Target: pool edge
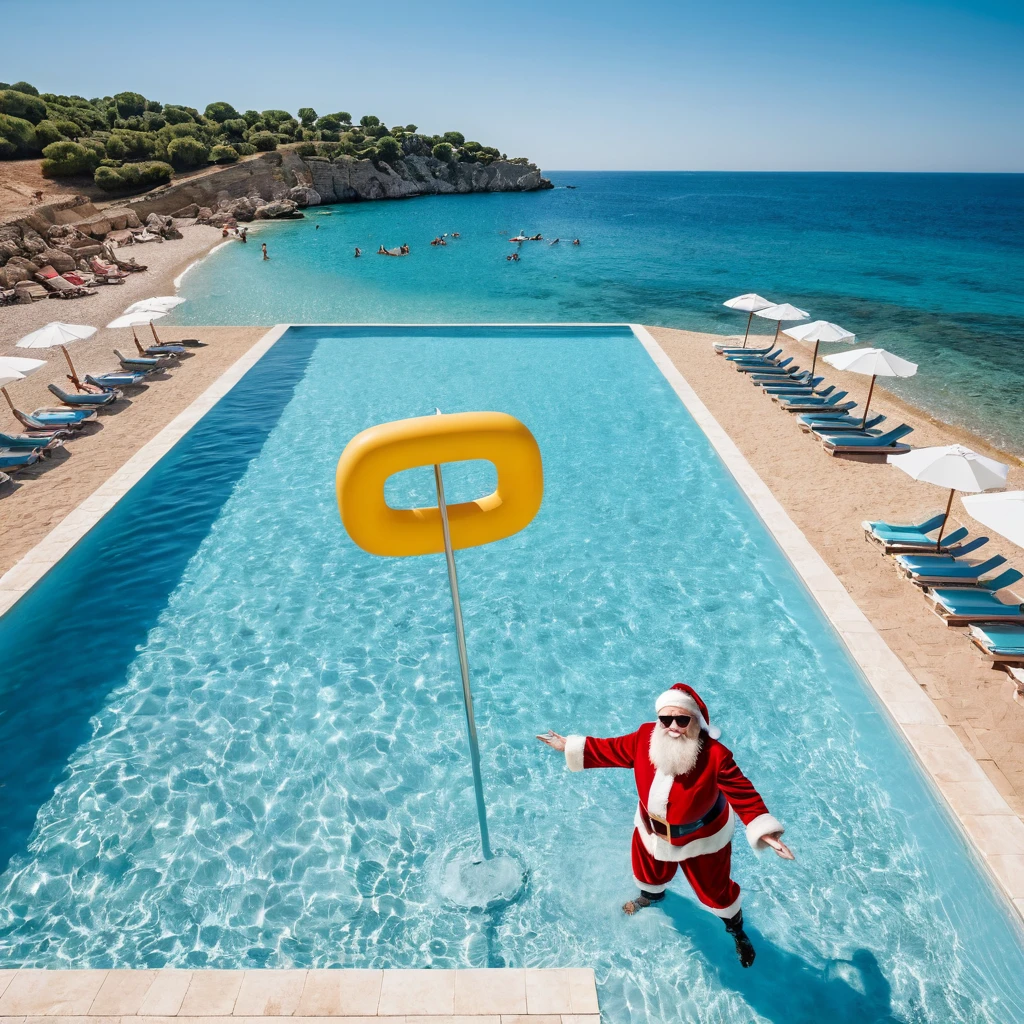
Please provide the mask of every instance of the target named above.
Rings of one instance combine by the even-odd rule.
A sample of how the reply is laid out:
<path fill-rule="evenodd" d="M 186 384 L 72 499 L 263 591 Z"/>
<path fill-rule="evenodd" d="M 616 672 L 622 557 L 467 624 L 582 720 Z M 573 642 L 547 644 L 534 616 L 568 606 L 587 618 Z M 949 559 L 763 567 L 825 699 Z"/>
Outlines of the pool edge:
<path fill-rule="evenodd" d="M 117 503 L 137 483 L 222 399 L 283 335 L 290 325 L 278 324 L 266 332 L 204 391 L 59 522 L 46 536 L 0 577 L 0 618 L 4 615 L 64 557 Z"/>
<path fill-rule="evenodd" d="M 799 528 L 649 331 L 641 325 L 629 324 L 631 330 L 693 418 L 842 641 L 986 867 L 998 891 L 1002 892 L 1024 921 L 1024 825 L 904 665 L 887 644 L 822 557 Z"/>

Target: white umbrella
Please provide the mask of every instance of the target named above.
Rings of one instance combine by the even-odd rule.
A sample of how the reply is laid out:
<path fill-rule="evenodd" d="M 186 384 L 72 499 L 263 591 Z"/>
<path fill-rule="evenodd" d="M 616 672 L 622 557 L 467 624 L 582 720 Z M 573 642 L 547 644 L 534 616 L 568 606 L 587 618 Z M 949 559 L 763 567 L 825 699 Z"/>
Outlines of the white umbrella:
<path fill-rule="evenodd" d="M 723 305 L 729 308 L 748 312 L 748 319 L 742 348 L 746 346 L 750 325 L 754 313 L 775 304 L 755 293 L 748 293 L 733 298 L 724 302 Z"/>
<path fill-rule="evenodd" d="M 823 342 L 828 343 L 852 343 L 855 339 L 855 335 L 836 324 L 821 320 L 817 320 L 807 324 L 802 324 L 781 332 L 797 341 L 814 341 L 814 352 L 812 360 L 811 376 L 813 376 L 819 344 Z"/>
<path fill-rule="evenodd" d="M 20 339 L 17 343 L 17 347 L 28 348 L 47 348 L 55 346 L 68 344 L 74 341 L 87 338 L 96 333 L 97 328 L 85 325 L 78 325 L 59 322 L 52 322 Z"/>
<path fill-rule="evenodd" d="M 149 324 L 154 320 L 167 315 L 167 311 L 142 309 L 138 311 L 124 314 L 108 324 L 107 327 L 113 329 L 126 327 L 143 326 Z"/>
<path fill-rule="evenodd" d="M 153 310 L 166 313 L 186 300 L 176 296 L 158 296 L 134 302 L 125 309 L 124 313 L 128 314 L 148 310 Z"/>
<path fill-rule="evenodd" d="M 936 550 L 940 549 L 942 536 L 950 510 L 955 491 L 976 493 L 1005 487 L 1009 467 L 992 459 L 980 455 L 961 445 L 951 445 L 917 449 L 904 454 L 888 456 L 887 461 L 905 472 L 914 479 L 950 488 L 950 492 L 942 525 L 936 545 Z"/>
<path fill-rule="evenodd" d="M 22 357 L 0 357 L 0 387 L 9 405 L 14 408 L 13 404 L 6 390 L 6 385 L 25 378 L 29 374 L 46 365 L 46 361 Z"/>
<path fill-rule="evenodd" d="M 777 343 L 782 321 L 792 321 L 806 319 L 810 314 L 788 303 L 781 303 L 754 311 L 754 315 L 777 322 L 775 337 Z"/>
<path fill-rule="evenodd" d="M 824 361 L 838 369 L 863 374 L 870 374 L 872 378 L 864 411 L 864 417 L 862 425 L 866 424 L 868 411 L 876 377 L 883 376 L 909 377 L 916 374 L 918 365 L 910 362 L 879 348 L 865 348 L 852 350 L 825 357 Z"/>
<path fill-rule="evenodd" d="M 1024 548 L 1024 491 L 1008 491 L 994 494 L 976 494 L 962 499 L 965 507 L 974 519 L 995 530 L 1014 544 Z"/>

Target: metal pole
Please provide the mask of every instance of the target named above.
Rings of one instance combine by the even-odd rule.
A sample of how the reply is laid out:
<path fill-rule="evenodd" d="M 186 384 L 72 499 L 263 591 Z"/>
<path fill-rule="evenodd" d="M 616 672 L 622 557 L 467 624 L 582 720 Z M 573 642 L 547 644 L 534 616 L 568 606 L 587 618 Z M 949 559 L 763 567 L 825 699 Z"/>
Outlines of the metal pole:
<path fill-rule="evenodd" d="M 479 750 L 473 707 L 467 653 L 454 554 L 451 543 L 447 506 L 445 500 L 441 465 L 434 464 L 434 471 L 452 601 L 466 715 L 467 728 L 483 855 L 485 859 L 491 859 L 493 855 L 490 847 L 482 780 Z"/>
<path fill-rule="evenodd" d="M 753 314 L 752 310 L 748 315 L 748 323 L 746 327 L 743 344 L 743 348 L 747 347 L 746 346 L 749 333 L 749 330 Z"/>

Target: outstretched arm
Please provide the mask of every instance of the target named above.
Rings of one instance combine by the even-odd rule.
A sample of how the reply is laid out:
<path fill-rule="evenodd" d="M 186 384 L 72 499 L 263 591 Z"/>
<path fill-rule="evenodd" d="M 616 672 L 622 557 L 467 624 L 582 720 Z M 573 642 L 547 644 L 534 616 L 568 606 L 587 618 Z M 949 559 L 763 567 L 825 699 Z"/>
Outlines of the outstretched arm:
<path fill-rule="evenodd" d="M 637 739 L 636 733 L 614 738 L 599 738 L 576 735 L 563 736 L 550 730 L 546 734 L 537 736 L 539 740 L 554 749 L 565 753 L 567 767 L 572 771 L 594 768 L 608 767 L 633 768 Z"/>
<path fill-rule="evenodd" d="M 760 795 L 735 762 L 727 748 L 720 746 L 722 756 L 718 768 L 717 779 L 720 788 L 746 828 L 748 842 L 756 852 L 765 847 L 772 849 L 781 859 L 794 860 L 794 855 L 782 840 L 783 826 L 769 812 Z"/>

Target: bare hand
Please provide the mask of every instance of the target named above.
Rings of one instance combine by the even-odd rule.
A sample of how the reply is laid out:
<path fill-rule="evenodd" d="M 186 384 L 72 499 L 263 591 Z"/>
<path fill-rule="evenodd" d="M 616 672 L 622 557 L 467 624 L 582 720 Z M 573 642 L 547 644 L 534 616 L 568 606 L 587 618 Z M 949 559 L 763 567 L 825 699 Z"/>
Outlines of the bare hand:
<path fill-rule="evenodd" d="M 558 751 L 564 751 L 566 744 L 566 737 L 559 734 L 549 729 L 546 734 L 536 736 L 538 740 Z"/>
<path fill-rule="evenodd" d="M 781 841 L 781 833 L 776 833 L 762 837 L 764 843 L 774 850 L 779 857 L 786 860 L 795 860 L 795 856 L 785 843 Z"/>

